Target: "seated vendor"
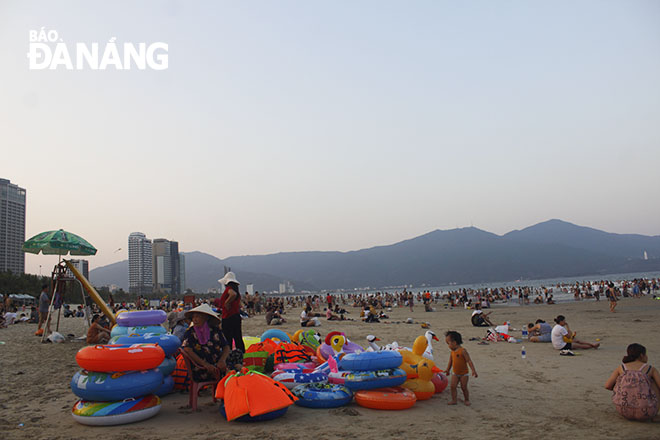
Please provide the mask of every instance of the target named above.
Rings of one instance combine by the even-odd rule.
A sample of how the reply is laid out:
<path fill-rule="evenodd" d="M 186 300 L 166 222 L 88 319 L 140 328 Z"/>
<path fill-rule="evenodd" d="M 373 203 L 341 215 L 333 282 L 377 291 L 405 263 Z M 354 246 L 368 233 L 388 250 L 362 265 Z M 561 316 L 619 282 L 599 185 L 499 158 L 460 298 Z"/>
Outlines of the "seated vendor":
<path fill-rule="evenodd" d="M 186 312 L 185 316 L 192 320 L 192 326 L 185 332 L 182 346 L 187 355 L 192 359 L 192 366 L 193 380 L 200 382 L 205 381 L 220 380 L 227 370 L 227 360 L 230 350 L 229 345 L 219 327 L 220 320 L 208 304 L 203 304 Z"/>

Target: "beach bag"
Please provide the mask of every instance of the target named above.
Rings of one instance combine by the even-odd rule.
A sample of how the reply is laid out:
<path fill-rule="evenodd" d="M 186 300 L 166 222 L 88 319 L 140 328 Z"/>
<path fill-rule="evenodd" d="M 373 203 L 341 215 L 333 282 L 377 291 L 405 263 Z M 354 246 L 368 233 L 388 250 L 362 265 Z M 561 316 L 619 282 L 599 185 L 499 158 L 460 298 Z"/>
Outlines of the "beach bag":
<path fill-rule="evenodd" d="M 617 378 L 612 399 L 618 412 L 626 419 L 644 421 L 652 419 L 658 413 L 658 397 L 652 388 L 650 379 L 648 375 L 652 367 L 644 364 L 640 370 L 627 370 L 624 364 L 622 364 L 623 373 Z"/>

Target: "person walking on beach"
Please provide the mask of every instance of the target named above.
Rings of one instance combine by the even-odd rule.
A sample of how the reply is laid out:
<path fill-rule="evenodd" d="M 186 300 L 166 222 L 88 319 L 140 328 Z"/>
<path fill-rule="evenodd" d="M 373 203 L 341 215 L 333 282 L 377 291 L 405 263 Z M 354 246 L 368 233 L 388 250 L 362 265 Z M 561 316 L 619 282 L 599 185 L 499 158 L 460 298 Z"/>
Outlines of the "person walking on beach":
<path fill-rule="evenodd" d="M 445 335 L 447 344 L 451 352 L 448 365 L 445 370 L 447 373 L 451 372 L 453 367 L 453 372 L 450 383 L 451 391 L 451 399 L 447 405 L 457 405 L 457 388 L 459 381 L 464 397 L 464 403 L 467 407 L 471 405 L 469 398 L 468 383 L 469 375 L 468 364 L 472 372 L 472 376 L 478 377 L 475 367 L 467 351 L 461 346 L 462 342 L 462 338 L 461 334 L 455 331 L 448 331 Z"/>
<path fill-rule="evenodd" d="M 614 284 L 610 282 L 607 288 L 606 294 L 609 301 L 610 312 L 614 313 L 617 305 L 617 299 L 616 294 L 614 290 Z"/>

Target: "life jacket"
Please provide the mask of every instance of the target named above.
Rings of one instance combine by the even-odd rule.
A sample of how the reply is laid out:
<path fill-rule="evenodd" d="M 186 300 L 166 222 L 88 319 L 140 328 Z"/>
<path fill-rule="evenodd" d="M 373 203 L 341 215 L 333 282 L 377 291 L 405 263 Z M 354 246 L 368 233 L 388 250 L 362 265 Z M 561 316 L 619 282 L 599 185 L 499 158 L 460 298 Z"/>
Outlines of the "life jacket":
<path fill-rule="evenodd" d="M 178 354 L 176 358 L 176 367 L 171 375 L 174 381 L 174 388 L 178 390 L 183 390 L 187 391 L 189 387 L 189 383 L 188 372 L 185 360 L 181 354 Z"/>
<path fill-rule="evenodd" d="M 265 341 L 250 345 L 243 356 L 243 364 L 246 369 L 263 373 L 269 371 L 273 371 L 274 364 L 273 360 L 275 351 L 279 348 L 280 345 L 270 339 L 266 339 Z"/>
<path fill-rule="evenodd" d="M 638 370 L 627 370 L 624 363 L 622 365 L 623 373 L 617 378 L 612 399 L 619 413 L 627 419 L 640 421 L 652 419 L 658 413 L 658 397 L 653 390 L 650 379 L 648 375 L 652 367 L 645 364 Z"/>
<path fill-rule="evenodd" d="M 311 361 L 311 357 L 313 353 L 310 353 L 311 349 L 310 348 L 297 343 L 281 343 L 278 348 L 274 353 L 274 363 L 286 363 L 307 362 Z"/>

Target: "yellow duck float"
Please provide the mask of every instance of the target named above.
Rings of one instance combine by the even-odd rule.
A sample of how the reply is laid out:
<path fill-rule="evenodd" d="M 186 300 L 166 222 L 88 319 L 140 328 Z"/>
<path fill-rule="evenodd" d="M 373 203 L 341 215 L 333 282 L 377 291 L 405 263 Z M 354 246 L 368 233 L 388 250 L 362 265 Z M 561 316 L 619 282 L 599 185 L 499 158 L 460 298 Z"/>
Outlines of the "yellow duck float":
<path fill-rule="evenodd" d="M 424 358 L 424 359 L 417 364 L 412 366 L 416 373 L 414 378 L 410 378 L 401 386 L 414 392 L 418 400 L 427 400 L 432 397 L 436 390 L 435 386 L 431 380 L 433 375 L 441 371 L 439 368 L 434 365 L 433 361 Z"/>
<path fill-rule="evenodd" d="M 431 367 L 435 367 L 434 361 L 423 356 L 433 340 L 440 341 L 432 331 L 427 331 L 425 334 L 420 336 L 415 339 L 412 349 L 412 351 L 407 349 L 400 349 L 399 352 L 402 356 L 403 359 L 401 367 L 406 372 L 409 379 L 417 377 L 418 372 L 414 367 L 424 360 L 428 360 Z"/>

